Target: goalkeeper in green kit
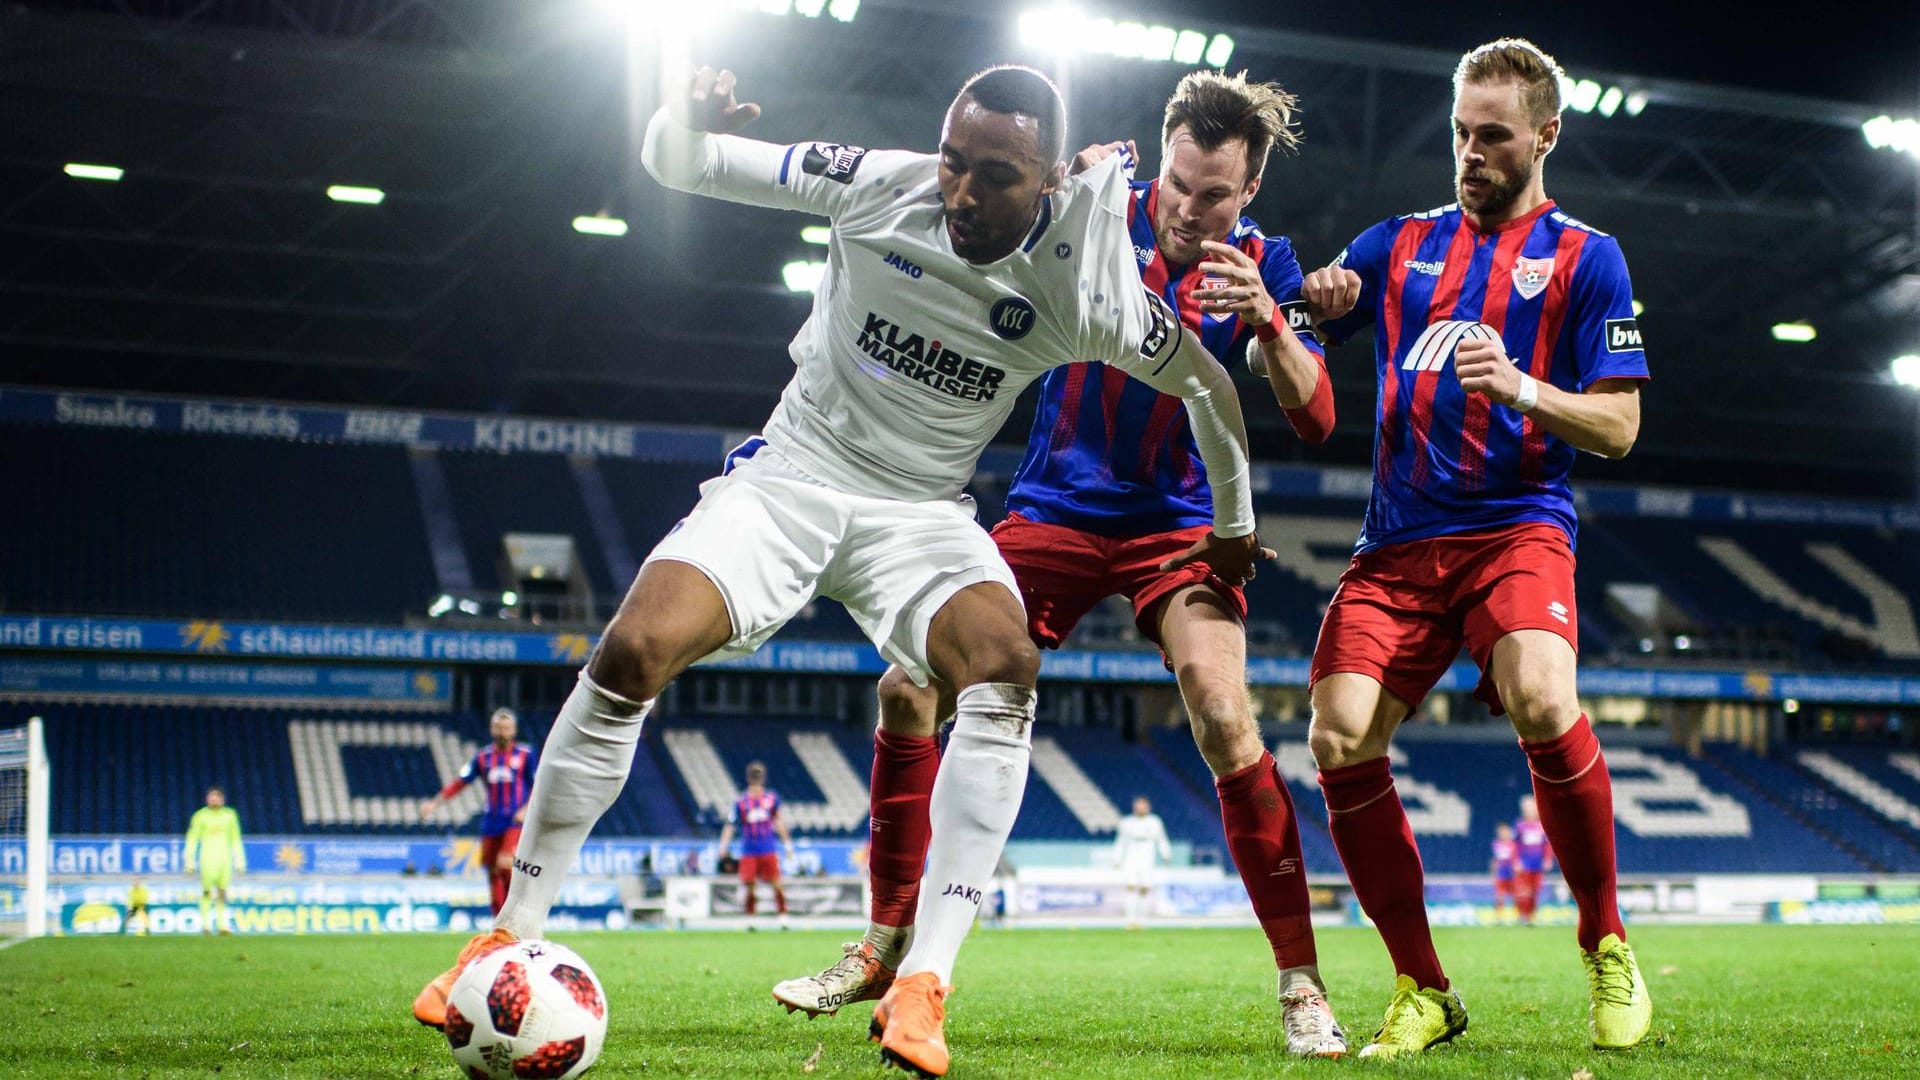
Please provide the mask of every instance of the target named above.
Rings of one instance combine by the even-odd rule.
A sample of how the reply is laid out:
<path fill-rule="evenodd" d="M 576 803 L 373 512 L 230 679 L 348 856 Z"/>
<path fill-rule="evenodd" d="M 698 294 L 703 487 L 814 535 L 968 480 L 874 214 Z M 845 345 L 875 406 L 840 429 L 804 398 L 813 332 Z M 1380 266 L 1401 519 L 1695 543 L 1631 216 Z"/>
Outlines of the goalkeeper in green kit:
<path fill-rule="evenodd" d="M 224 792 L 218 786 L 207 789 L 205 805 L 193 814 L 186 838 L 184 855 L 186 872 L 190 875 L 198 870 L 202 887 L 200 909 L 203 934 L 211 934 L 217 924 L 222 935 L 233 933 L 228 910 L 228 894 L 234 874 L 247 870 L 242 833 L 237 813 L 225 804 Z"/>

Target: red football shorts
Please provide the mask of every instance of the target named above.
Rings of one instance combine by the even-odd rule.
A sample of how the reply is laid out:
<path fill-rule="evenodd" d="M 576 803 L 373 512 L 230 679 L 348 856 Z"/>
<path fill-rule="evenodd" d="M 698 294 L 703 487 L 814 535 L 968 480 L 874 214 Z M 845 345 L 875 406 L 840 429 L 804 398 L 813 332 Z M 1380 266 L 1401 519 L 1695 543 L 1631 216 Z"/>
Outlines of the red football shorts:
<path fill-rule="evenodd" d="M 1494 894 L 1497 902 L 1502 899 L 1513 899 L 1516 895 L 1516 883 L 1512 878 L 1502 879 L 1496 878 L 1493 882 Z"/>
<path fill-rule="evenodd" d="M 1493 531 L 1452 535 L 1388 546 L 1355 556 L 1342 575 L 1322 625 L 1311 666 L 1310 683 L 1334 673 L 1352 672 L 1373 678 L 1392 694 L 1416 707 L 1454 661 L 1464 646 L 1483 673 L 1474 694 L 1497 714 L 1505 712 L 1488 673 L 1494 644 L 1507 634 L 1524 629 L 1548 630 L 1578 649 L 1573 553 L 1564 531 L 1550 524 L 1529 523 Z"/>
<path fill-rule="evenodd" d="M 1031 638 L 1041 648 L 1058 649 L 1084 615 L 1108 595 L 1122 595 L 1132 601 L 1137 628 L 1149 640 L 1159 643 L 1157 606 L 1162 599 L 1189 585 L 1205 584 L 1222 597 L 1243 622 L 1248 610 L 1243 590 L 1220 579 L 1203 563 L 1192 563 L 1170 572 L 1160 571 L 1160 563 L 1185 552 L 1211 529 L 1208 525 L 1138 537 L 1107 537 L 1063 526 L 1034 522 L 1012 513 L 990 531 L 1020 586 Z"/>
<path fill-rule="evenodd" d="M 758 855 L 744 855 L 739 859 L 738 874 L 740 882 L 749 884 L 759 881 L 777 883 L 780 879 L 780 870 L 778 854 L 773 853 Z"/>
<path fill-rule="evenodd" d="M 482 837 L 480 847 L 480 864 L 484 872 L 494 872 L 496 859 L 503 853 L 510 857 L 515 854 L 522 830 L 517 824 L 499 835 Z"/>
<path fill-rule="evenodd" d="M 1531 871 L 1522 869 L 1516 871 L 1513 888 L 1515 897 L 1521 899 L 1533 899 L 1539 896 L 1543 881 L 1544 871 L 1538 870 Z"/>

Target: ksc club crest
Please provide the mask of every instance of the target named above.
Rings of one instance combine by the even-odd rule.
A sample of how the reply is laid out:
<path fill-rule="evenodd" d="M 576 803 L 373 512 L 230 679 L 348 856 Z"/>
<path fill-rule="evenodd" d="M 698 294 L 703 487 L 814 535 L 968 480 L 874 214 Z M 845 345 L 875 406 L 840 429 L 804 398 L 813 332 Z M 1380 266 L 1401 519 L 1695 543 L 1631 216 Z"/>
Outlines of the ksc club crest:
<path fill-rule="evenodd" d="M 1523 298 L 1530 300 L 1538 296 L 1546 287 L 1552 277 L 1555 259 L 1551 257 L 1540 259 L 1522 257 L 1517 259 L 1512 271 L 1514 286 Z"/>

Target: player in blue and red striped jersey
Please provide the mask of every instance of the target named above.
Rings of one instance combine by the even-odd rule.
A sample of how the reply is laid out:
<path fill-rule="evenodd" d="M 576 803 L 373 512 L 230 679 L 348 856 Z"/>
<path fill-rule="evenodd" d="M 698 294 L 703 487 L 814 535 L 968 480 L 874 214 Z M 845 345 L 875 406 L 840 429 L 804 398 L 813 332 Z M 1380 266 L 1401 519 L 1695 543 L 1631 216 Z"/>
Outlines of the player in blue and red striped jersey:
<path fill-rule="evenodd" d="M 1496 825 L 1496 834 L 1491 846 L 1490 874 L 1494 891 L 1494 913 L 1497 920 L 1502 916 L 1508 903 L 1514 897 L 1517 850 L 1512 827 L 1507 823 L 1501 822 Z"/>
<path fill-rule="evenodd" d="M 780 811 L 781 801 L 778 795 L 765 787 L 766 767 L 758 761 L 745 767 L 746 791 L 736 800 L 716 846 L 722 855 L 728 853 L 736 827 L 742 840 L 737 872 L 743 888 L 745 913 L 751 917 L 757 910 L 757 881 L 770 883 L 779 916 L 784 924 L 788 913 L 787 901 L 782 887 L 776 834 L 789 859 L 793 858 L 793 847 L 788 827 Z"/>
<path fill-rule="evenodd" d="M 1537 798 L 1523 797 L 1520 804 L 1521 817 L 1514 825 L 1515 859 L 1514 892 L 1517 911 L 1522 922 L 1531 924 L 1538 905 L 1544 876 L 1553 866 L 1553 857 L 1549 838 L 1539 816 Z"/>
<path fill-rule="evenodd" d="M 1045 375 L 1028 451 L 1007 495 L 1010 515 L 991 532 L 1021 589 L 1031 638 L 1041 648 L 1057 648 L 1092 607 L 1111 594 L 1130 599 L 1140 631 L 1160 646 L 1179 681 L 1199 749 L 1216 778 L 1227 842 L 1274 955 L 1289 1052 L 1335 1058 L 1347 1050 L 1318 973 L 1304 863 L 1290 796 L 1258 734 L 1245 694 L 1244 581 L 1224 580 L 1183 556 L 1208 529 L 1210 488 L 1181 404 L 1103 363 L 1075 363 Z M 1321 350 L 1300 297 L 1301 269 L 1286 238 L 1266 235 L 1243 211 L 1257 192 L 1271 148 L 1295 146 L 1294 98 L 1276 85 L 1200 71 L 1183 79 L 1165 108 L 1160 177 L 1132 184 L 1127 219 L 1140 278 L 1217 357 L 1244 347 L 1302 437 L 1322 442 L 1334 426 L 1333 400 Z M 865 941 L 846 945 L 843 959 L 816 975 L 781 982 L 772 993 L 786 1007 L 815 1015 L 884 993 L 912 930 L 928 837 L 928 803 L 938 762 L 936 722 L 954 711 L 950 692 L 915 686 L 895 667 L 882 680 L 872 779 L 872 921 Z M 1076 173 L 1117 153 L 1132 157 L 1131 143 L 1090 147 L 1073 162 Z"/>
<path fill-rule="evenodd" d="M 491 910 L 497 915 L 509 889 L 513 863 L 537 767 L 537 753 L 529 743 L 516 742 L 517 716 L 512 709 L 500 708 L 493 713 L 489 724 L 491 744 L 480 750 L 440 792 L 420 805 L 419 813 L 423 820 L 470 784 L 481 781 L 487 798 L 481 820 L 479 862 L 489 876 Z"/>
<path fill-rule="evenodd" d="M 1529 764 L 1543 822 L 1580 910 L 1578 940 L 1591 984 L 1589 1031 L 1597 1048 L 1634 1046 L 1649 1028 L 1651 1005 L 1617 910 L 1611 788 L 1601 749 L 1575 695 L 1574 514 L 1567 476 L 1577 451 L 1624 457 L 1639 433 L 1639 388 L 1649 375 L 1618 241 L 1568 216 L 1545 196 L 1541 165 L 1560 136 L 1559 66 L 1528 42 L 1505 38 L 1466 53 L 1456 70 L 1453 116 L 1457 204 L 1384 221 L 1360 234 L 1333 265 L 1309 274 L 1302 293 L 1322 310 L 1352 310 L 1319 326 L 1331 341 L 1347 340 L 1372 321 L 1379 386 L 1374 485 L 1362 533 L 1323 622 L 1311 670 L 1314 717 L 1310 738 L 1329 812 L 1330 831 L 1361 905 L 1380 930 L 1399 975 L 1385 1022 L 1363 1057 L 1423 1050 L 1466 1029 L 1466 1013 L 1440 967 L 1426 919 L 1420 858 L 1387 763 L 1390 736 L 1465 647 L 1484 673 L 1475 695 L 1510 716 Z"/>

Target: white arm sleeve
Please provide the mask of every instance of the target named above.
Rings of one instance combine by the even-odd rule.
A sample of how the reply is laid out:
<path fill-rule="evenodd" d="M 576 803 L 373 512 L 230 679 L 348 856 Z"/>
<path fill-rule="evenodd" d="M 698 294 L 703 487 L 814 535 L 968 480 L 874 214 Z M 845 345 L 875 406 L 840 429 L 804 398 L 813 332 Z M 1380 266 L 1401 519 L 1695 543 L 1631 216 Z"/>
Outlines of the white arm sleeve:
<path fill-rule="evenodd" d="M 835 218 L 847 208 L 854 192 L 852 178 L 869 152 L 861 148 L 827 143 L 800 143 L 784 146 L 737 136 L 696 131 L 677 123 L 663 107 L 649 120 L 642 148 L 642 161 L 647 171 L 668 188 L 759 206 L 795 210 Z"/>
<path fill-rule="evenodd" d="M 1211 489 L 1213 505 L 1213 533 L 1223 538 L 1235 538 L 1255 532 L 1247 437 L 1237 392 L 1229 374 L 1207 351 L 1193 331 L 1179 323 L 1160 298 L 1149 293 L 1147 298 L 1154 311 L 1154 325 L 1132 363 L 1122 365 L 1128 374 L 1161 392 L 1182 398 Z"/>

